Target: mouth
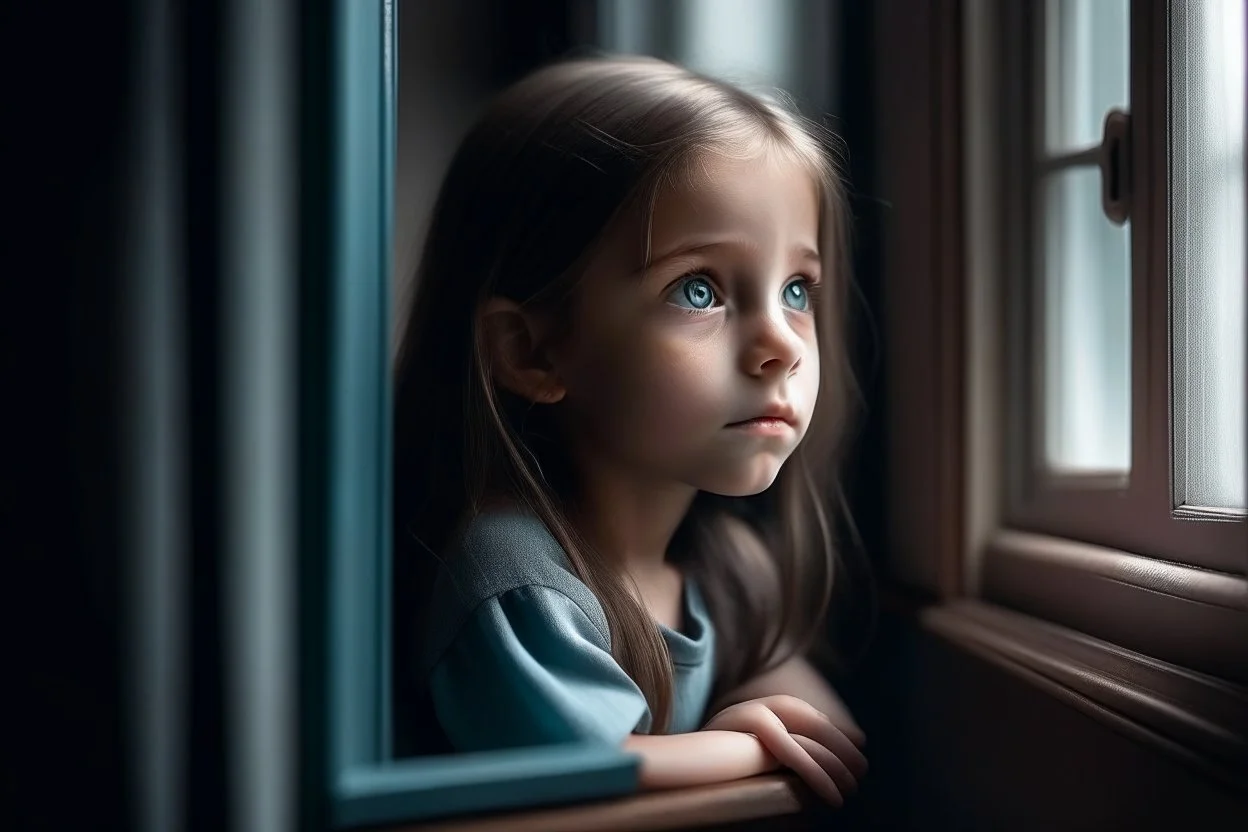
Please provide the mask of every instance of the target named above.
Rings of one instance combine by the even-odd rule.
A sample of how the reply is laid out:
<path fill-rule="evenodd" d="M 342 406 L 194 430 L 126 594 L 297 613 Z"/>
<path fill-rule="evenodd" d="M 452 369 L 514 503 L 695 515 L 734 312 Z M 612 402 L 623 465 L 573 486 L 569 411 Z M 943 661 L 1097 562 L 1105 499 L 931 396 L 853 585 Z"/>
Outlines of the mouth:
<path fill-rule="evenodd" d="M 780 435 L 793 431 L 796 426 L 784 419 L 773 417 L 761 417 L 739 422 L 730 423 L 727 427 L 732 430 L 761 435 Z"/>
<path fill-rule="evenodd" d="M 795 412 L 791 407 L 777 405 L 768 408 L 761 414 L 750 419 L 729 423 L 726 427 L 751 433 L 768 434 L 780 434 L 797 429 L 798 420 Z"/>
<path fill-rule="evenodd" d="M 764 430 L 768 431 L 788 429 L 793 430 L 797 428 L 797 412 L 786 404 L 774 404 L 752 419 L 745 419 L 740 422 L 731 422 L 725 427 L 751 430 Z"/>

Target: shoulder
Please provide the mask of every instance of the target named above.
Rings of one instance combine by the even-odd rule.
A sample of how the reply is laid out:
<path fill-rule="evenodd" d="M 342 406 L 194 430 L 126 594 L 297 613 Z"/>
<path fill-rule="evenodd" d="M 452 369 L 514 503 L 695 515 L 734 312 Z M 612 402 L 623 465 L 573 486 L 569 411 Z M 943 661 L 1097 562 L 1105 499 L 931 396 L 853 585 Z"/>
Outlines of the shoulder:
<path fill-rule="evenodd" d="M 615 660 L 598 631 L 580 608 L 561 592 L 542 586 L 523 586 L 485 600 L 467 620 L 429 672 L 427 686 L 436 718 L 455 751 L 471 751 L 594 740 L 616 744 L 644 722 L 649 710 L 643 693 Z"/>
<path fill-rule="evenodd" d="M 515 509 L 481 514 L 471 520 L 447 552 L 438 577 L 439 589 L 452 593 L 463 603 L 473 606 L 485 600 L 522 587 L 545 587 L 567 596 L 579 605 L 600 606 L 588 587 L 575 575 L 566 552 L 539 518 Z"/>
<path fill-rule="evenodd" d="M 597 598 L 574 573 L 567 554 L 539 518 L 518 509 L 485 513 L 472 518 L 442 556 L 442 563 L 435 580 L 427 618 L 427 632 L 423 634 L 425 664 L 428 668 L 454 639 L 467 620 L 479 611 L 487 601 L 507 597 L 506 610 L 524 609 L 524 602 L 539 598 L 562 597 L 592 625 L 609 649 L 609 632 L 605 614 Z"/>

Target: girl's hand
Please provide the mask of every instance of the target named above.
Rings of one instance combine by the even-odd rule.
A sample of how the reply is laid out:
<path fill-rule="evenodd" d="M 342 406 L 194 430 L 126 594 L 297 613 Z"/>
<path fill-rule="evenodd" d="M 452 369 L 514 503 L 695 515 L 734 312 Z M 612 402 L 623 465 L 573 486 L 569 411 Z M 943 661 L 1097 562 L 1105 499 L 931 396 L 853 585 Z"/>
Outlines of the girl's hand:
<path fill-rule="evenodd" d="M 702 730 L 728 730 L 754 735 L 780 764 L 796 772 L 809 786 L 833 805 L 842 807 L 845 795 L 856 791 L 858 779 L 866 773 L 867 760 L 851 740 L 823 714 L 804 701 L 793 696 L 775 695 L 739 703 L 722 710 L 704 726 Z"/>

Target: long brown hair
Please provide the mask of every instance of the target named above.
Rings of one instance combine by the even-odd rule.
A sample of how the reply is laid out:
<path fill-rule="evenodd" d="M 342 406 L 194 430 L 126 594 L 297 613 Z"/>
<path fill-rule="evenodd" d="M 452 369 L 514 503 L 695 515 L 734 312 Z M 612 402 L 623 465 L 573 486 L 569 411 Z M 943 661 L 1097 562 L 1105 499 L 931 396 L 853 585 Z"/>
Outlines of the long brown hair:
<path fill-rule="evenodd" d="M 535 72 L 499 96 L 462 141 L 439 193 L 399 351 L 396 381 L 394 531 L 398 604 L 416 603 L 437 558 L 461 524 L 499 493 L 538 516 L 564 548 L 577 575 L 600 599 L 609 623 L 613 655 L 648 699 L 654 732 L 667 731 L 672 705 L 672 667 L 658 628 L 615 570 L 579 536 L 565 515 L 567 477 L 560 477 L 559 442 L 540 442 L 550 425 L 538 425 L 530 405 L 495 386 L 476 320 L 483 302 L 495 295 L 557 313 L 565 308 L 585 262 L 612 222 L 631 210 L 650 211 L 661 187 L 711 153 L 765 148 L 785 153 L 806 166 L 822 191 L 820 242 L 826 285 L 816 309 L 822 386 L 809 431 L 770 489 L 755 497 L 731 499 L 700 493 L 673 542 L 673 555 L 698 580 L 717 631 L 716 697 L 813 643 L 828 606 L 835 558 L 829 508 L 843 508 L 838 482 L 851 380 L 843 339 L 848 263 L 847 219 L 834 146 L 828 135 L 773 101 L 667 63 L 642 57 L 566 61 Z"/>

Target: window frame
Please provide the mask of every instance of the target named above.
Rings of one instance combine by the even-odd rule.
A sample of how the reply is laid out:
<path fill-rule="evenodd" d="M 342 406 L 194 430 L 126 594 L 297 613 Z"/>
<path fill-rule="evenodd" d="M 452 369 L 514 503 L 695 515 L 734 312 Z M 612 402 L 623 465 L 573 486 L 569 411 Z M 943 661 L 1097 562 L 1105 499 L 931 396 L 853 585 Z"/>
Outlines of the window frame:
<path fill-rule="evenodd" d="M 1223 549 L 1222 571 L 1174 562 L 1139 533 L 1097 537 L 1105 516 L 1089 511 L 1073 521 L 1054 516 L 1087 494 L 1071 489 L 1029 514 L 1010 504 L 1022 488 L 1023 473 L 1004 462 L 1012 454 L 1026 458 L 1031 435 L 1019 430 L 1020 382 L 1035 365 L 1017 351 L 1007 352 L 1011 322 L 1020 320 L 1020 294 L 1011 282 L 1025 248 L 1027 194 L 1003 174 L 1020 164 L 1018 135 L 1002 143 L 1001 133 L 1035 134 L 1025 112 L 1027 53 L 1019 49 L 1029 7 L 964 0 L 962 24 L 966 48 L 962 84 L 966 139 L 963 146 L 966 262 L 965 285 L 946 275 L 951 291 L 962 290 L 968 324 L 962 366 L 941 362 L 939 374 L 966 384 L 964 535 L 961 550 L 943 546 L 932 556 L 965 569 L 960 587 L 938 587 L 943 601 L 919 613 L 925 628 L 1050 692 L 1098 720 L 1152 746 L 1240 791 L 1248 778 L 1248 577 L 1248 549 Z M 1166 200 L 1137 199 L 1132 215 L 1153 233 L 1133 235 L 1132 249 L 1168 266 Z M 1133 331 L 1150 321 L 1167 322 L 1168 267 L 1161 276 L 1133 287 Z M 1165 44 L 1165 0 L 1133 2 L 1132 43 Z M 1133 387 L 1148 367 L 1169 366 L 1168 331 L 1163 338 L 1138 338 L 1133 345 Z M 1133 62 L 1133 87 L 1167 82 L 1165 62 Z M 1135 141 L 1136 158 L 1165 170 L 1166 142 Z M 1165 108 L 1132 102 L 1134 114 L 1153 131 L 1165 128 Z M 1148 387 L 1146 408 L 1170 415 L 1168 383 Z M 1153 493 L 1171 497 L 1169 476 L 1152 475 Z M 1170 459 L 1169 429 L 1160 437 L 1162 461 Z M 1133 443 L 1144 439 L 1148 424 L 1135 426 Z M 1161 506 L 1166 525 L 1176 522 L 1170 505 Z"/>
<path fill-rule="evenodd" d="M 635 793 L 638 761 L 620 749 L 587 744 L 397 761 L 390 757 L 389 682 L 390 449 L 391 445 L 390 313 L 396 95 L 396 0 L 322 0 L 304 14 L 301 32 L 302 111 L 301 216 L 299 495 L 300 513 L 300 812 L 304 828 L 339 829 Z"/>
<path fill-rule="evenodd" d="M 1028 469 L 1033 470 L 1036 363 L 1026 350 L 1010 349 L 1008 324 L 971 350 L 999 350 L 1010 356 L 1006 377 L 987 383 L 1004 395 L 1001 452 L 994 457 L 1006 466 L 992 476 L 1009 484 L 985 550 L 973 553 L 974 583 L 982 597 L 1181 664 L 1247 682 L 1242 639 L 1226 639 L 1224 616 L 1248 609 L 1248 523 L 1182 519 L 1172 505 L 1169 383 L 1149 383 L 1156 378 L 1169 379 L 1169 299 L 1167 177 L 1162 175 L 1157 188 L 1133 187 L 1133 222 L 1149 231 L 1132 235 L 1133 279 L 1133 460 L 1152 460 L 1121 494 L 1078 487 L 1028 486 Z M 1027 37 L 1033 6 L 1003 10 L 997 55 L 1007 79 L 996 105 L 1021 132 L 1002 149 L 999 163 L 1004 171 L 1028 159 L 1039 132 L 1026 107 L 1027 93 L 1039 95 L 1035 58 L 1037 39 Z M 995 176 L 999 188 L 982 196 L 1004 206 L 1004 248 L 996 254 L 1001 261 L 971 281 L 1001 280 L 1000 316 L 1016 324 L 1036 320 L 1024 311 L 1018 277 L 1030 263 L 1031 193 L 1027 188 L 1011 189 L 1005 177 Z M 1148 139 L 1165 133 L 1166 113 L 1150 90 L 1166 88 L 1166 61 L 1132 60 L 1132 108 L 1141 130 L 1133 130 L 1134 170 L 1142 172 L 1165 170 L 1167 143 Z M 1166 45 L 1165 0 L 1135 0 L 1132 5 L 1132 45 L 1134 54 L 1153 54 Z M 1178 616 L 1186 625 L 1177 633 L 1162 625 Z M 1024 343 L 1038 343 L 1029 326 Z M 1012 459 L 1027 460 L 1022 468 L 1009 465 Z M 995 245 L 983 238 L 969 246 Z"/>
<path fill-rule="evenodd" d="M 1022 464 L 1008 476 L 1010 496 L 1006 517 L 1012 527 L 1093 543 L 1141 555 L 1241 575 L 1248 561 L 1240 554 L 1248 548 L 1248 525 L 1242 517 L 1175 505 L 1172 467 L 1174 428 L 1171 383 L 1167 109 L 1168 61 L 1149 59 L 1168 52 L 1165 0 L 1134 0 L 1130 5 L 1130 86 L 1132 195 L 1131 220 L 1131 374 L 1132 466 L 1127 478 L 1048 474 L 1043 466 L 1043 276 L 1038 273 L 1036 243 L 1040 227 L 1033 176 L 1028 176 L 1009 206 L 1009 223 L 1032 231 L 1015 235 L 1003 272 L 1014 276 L 1009 292 L 1017 295 L 1006 315 L 1023 338 L 1009 403 L 1011 423 L 1021 426 L 1005 456 Z M 1022 128 L 1007 151 L 1028 171 L 1040 164 L 1044 124 L 1044 27 L 1040 25 L 1048 2 L 1019 6 L 1006 23 L 1004 39 L 1016 44 L 1021 91 L 1011 123 Z M 1017 300 L 1028 299 L 1029 309 Z"/>
<path fill-rule="evenodd" d="M 973 552 L 973 583 L 984 597 L 1088 627 L 1090 622 L 1111 622 L 1111 616 L 1102 609 L 1107 589 L 1091 589 L 1099 580 L 1116 581 L 1148 593 L 1166 593 L 1202 605 L 1231 609 L 1248 606 L 1248 523 L 1180 518 L 1193 512 L 1172 506 L 1167 175 L 1154 175 L 1151 188 L 1137 185 L 1150 171 L 1166 171 L 1167 143 L 1150 138 L 1165 135 L 1166 107 L 1153 106 L 1159 98 L 1152 91 L 1166 88 L 1168 68 L 1165 61 L 1132 60 L 1131 112 L 1140 129 L 1132 131 L 1133 166 L 1138 183 L 1133 188 L 1132 222 L 1147 232 L 1132 234 L 1133 476 L 1124 492 L 1099 491 L 1090 483 L 1070 478 L 1065 487 L 1035 476 L 1037 378 L 1035 316 L 1027 314 L 1024 299 L 1035 301 L 1023 276 L 1030 262 L 1034 225 L 1031 188 L 1011 188 L 1005 176 L 989 177 L 1001 184 L 981 197 L 1004 207 L 999 260 L 970 279 L 981 288 L 988 281 L 1000 281 L 997 309 L 984 312 L 980 327 L 993 327 L 970 351 L 1001 350 L 1008 358 L 1006 365 L 982 371 L 971 384 L 1000 397 L 994 401 L 1005 415 L 999 447 L 982 449 L 1005 464 L 989 476 L 995 482 L 1006 481 L 1006 500 L 997 506 L 985 552 Z M 996 60 L 1005 80 L 992 105 L 1018 134 L 1007 139 L 996 162 L 1002 171 L 1031 160 L 1040 130 L 1025 103 L 1042 89 L 1037 55 L 1043 52 L 1032 16 L 1043 13 L 1044 3 L 1001 10 Z M 1165 54 L 1166 0 L 1136 0 L 1131 5 L 1132 54 Z M 1045 597 L 1034 572 L 1044 550 L 1080 556 L 1053 556 L 1051 566 L 1077 582 L 1087 598 Z M 1201 645 L 1187 650 L 1202 667 L 1228 667 L 1234 665 L 1235 652 L 1202 655 Z M 1025 345 L 1011 351 L 1008 332 L 1023 324 Z M 1157 646 L 1156 636 L 1141 636 L 1131 641 L 1141 648 Z M 996 247 L 988 237 L 968 242 L 970 248 Z M 1159 598 L 1140 607 L 1161 612 L 1165 604 Z M 1117 627 L 1091 626 L 1091 631 L 1117 631 Z M 986 379 L 982 372 L 1002 373 L 1003 377 Z M 1216 593 L 1196 589 L 1218 584 Z M 1026 460 L 1022 466 L 1011 466 L 1011 460 Z M 971 466 L 982 477 L 983 466 Z"/>

